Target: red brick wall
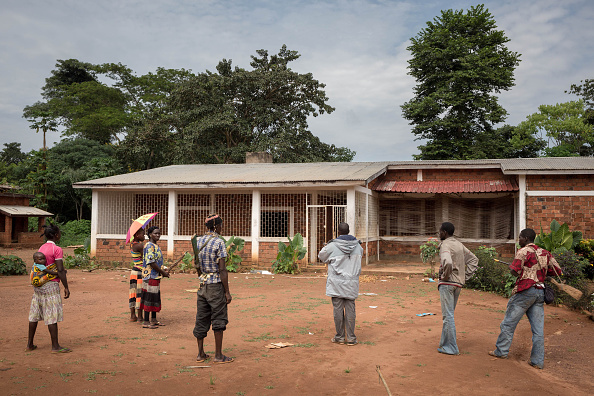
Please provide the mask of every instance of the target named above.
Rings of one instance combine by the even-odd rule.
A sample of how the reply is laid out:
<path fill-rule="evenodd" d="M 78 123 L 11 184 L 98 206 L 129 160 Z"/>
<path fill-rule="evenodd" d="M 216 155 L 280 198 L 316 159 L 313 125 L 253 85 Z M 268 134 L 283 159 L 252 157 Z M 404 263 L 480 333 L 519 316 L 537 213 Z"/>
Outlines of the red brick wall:
<path fill-rule="evenodd" d="M 532 228 L 538 233 L 542 226 L 543 232 L 550 232 L 550 223 L 554 219 L 562 224 L 567 222 L 571 231 L 582 231 L 584 238 L 594 238 L 594 224 L 592 219 L 594 218 L 594 197 L 589 196 L 551 197 L 540 197 L 528 196 L 526 200 L 526 223 L 527 227 Z"/>
<path fill-rule="evenodd" d="M 29 206 L 29 199 L 28 197 L 10 196 L 2 195 L 4 196 L 0 196 L 0 205 L 14 205 L 25 206 Z"/>
<path fill-rule="evenodd" d="M 365 266 L 366 250 L 366 245 L 368 250 L 367 254 L 369 255 L 369 263 L 371 263 L 377 261 L 378 243 L 377 241 L 370 241 L 368 245 L 368 247 L 366 242 L 362 242 L 363 254 L 362 265 Z"/>
<path fill-rule="evenodd" d="M 391 260 L 396 261 L 401 260 L 422 263 L 420 256 L 420 245 L 424 242 L 411 242 L 389 241 L 380 241 L 380 260 Z M 512 258 L 515 253 L 514 244 L 499 244 L 499 245 L 475 243 L 465 243 L 465 246 L 472 251 L 483 245 L 496 248 L 498 254 L 503 258 Z"/>
<path fill-rule="evenodd" d="M 528 191 L 538 190 L 541 191 L 545 190 L 552 191 L 576 191 L 585 190 L 590 191 L 594 190 L 594 175 L 575 175 L 567 174 L 565 175 L 528 175 L 526 178 L 526 186 Z"/>

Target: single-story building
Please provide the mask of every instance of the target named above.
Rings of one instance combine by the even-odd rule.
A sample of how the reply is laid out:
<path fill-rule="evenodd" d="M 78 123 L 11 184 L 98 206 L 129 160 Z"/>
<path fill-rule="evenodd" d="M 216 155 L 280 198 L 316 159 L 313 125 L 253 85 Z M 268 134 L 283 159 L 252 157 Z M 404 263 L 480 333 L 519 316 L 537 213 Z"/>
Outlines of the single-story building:
<path fill-rule="evenodd" d="M 260 163 L 193 165 L 176 165 L 76 183 L 74 188 L 92 188 L 92 219 L 91 254 L 105 261 L 130 261 L 129 249 L 125 244 L 126 232 L 132 220 L 146 213 L 159 212 L 151 224 L 160 226 L 162 233 L 160 246 L 168 258 L 178 257 L 189 248 L 192 234 L 204 232 L 203 219 L 210 213 L 219 213 L 224 220 L 223 231 L 224 236 L 238 236 L 247 240 L 243 255 L 245 265 L 268 267 L 276 257 L 278 243 L 298 233 L 303 234 L 308 250 L 304 265 L 316 265 L 318 252 L 325 242 L 335 237 L 338 223 L 346 220 L 354 235 L 362 241 L 366 263 L 382 260 L 419 259 L 419 245 L 436 236 L 442 221 L 450 221 L 456 225 L 456 236 L 471 248 L 481 245 L 493 246 L 505 257 L 513 256 L 519 230 L 528 227 L 547 230 L 552 219 L 569 223 L 571 229 L 583 231 L 585 237 L 594 237 L 592 218 L 594 214 L 594 158 L 571 158 L 500 159 L 461 161 L 402 161 L 334 163 Z"/>
<path fill-rule="evenodd" d="M 51 213 L 41 209 L 29 206 L 29 202 L 31 195 L 17 193 L 14 187 L 6 185 L 0 185 L 0 246 L 5 247 L 24 247 L 41 246 L 44 241 L 40 238 L 41 228 L 45 222 L 45 218 L 54 215 Z M 35 232 L 29 232 L 29 218 L 36 218 Z"/>

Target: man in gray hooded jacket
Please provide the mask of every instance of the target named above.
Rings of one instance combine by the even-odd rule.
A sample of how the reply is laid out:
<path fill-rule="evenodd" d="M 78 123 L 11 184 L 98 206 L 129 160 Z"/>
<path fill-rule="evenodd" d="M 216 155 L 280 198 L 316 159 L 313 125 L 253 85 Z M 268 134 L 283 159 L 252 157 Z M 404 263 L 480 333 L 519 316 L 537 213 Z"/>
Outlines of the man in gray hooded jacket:
<path fill-rule="evenodd" d="M 321 261 L 328 264 L 328 273 L 326 289 L 326 295 L 332 297 L 336 335 L 330 340 L 334 343 L 345 344 L 345 326 L 346 328 L 346 344 L 350 346 L 358 344 L 354 331 L 355 327 L 355 300 L 358 296 L 359 288 L 359 276 L 361 272 L 361 261 L 363 250 L 358 239 L 349 234 L 349 225 L 341 222 L 338 226 L 338 237 L 332 240 L 319 252 L 318 257 Z"/>

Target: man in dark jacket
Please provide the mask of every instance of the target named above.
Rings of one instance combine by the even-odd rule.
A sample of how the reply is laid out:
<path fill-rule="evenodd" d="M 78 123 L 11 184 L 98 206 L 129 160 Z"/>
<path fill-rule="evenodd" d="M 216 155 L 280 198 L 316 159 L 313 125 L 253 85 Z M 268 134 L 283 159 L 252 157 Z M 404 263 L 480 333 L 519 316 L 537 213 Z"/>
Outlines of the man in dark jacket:
<path fill-rule="evenodd" d="M 354 332 L 356 315 L 355 310 L 355 300 L 358 296 L 359 286 L 359 276 L 361 272 L 361 261 L 363 250 L 358 239 L 349 234 L 349 225 L 341 222 L 338 226 L 338 237 L 327 244 L 317 255 L 322 262 L 328 263 L 328 273 L 326 289 L 326 295 L 332 297 L 336 335 L 330 340 L 334 343 L 345 344 L 345 326 L 346 328 L 346 344 L 352 346 L 358 343 Z"/>

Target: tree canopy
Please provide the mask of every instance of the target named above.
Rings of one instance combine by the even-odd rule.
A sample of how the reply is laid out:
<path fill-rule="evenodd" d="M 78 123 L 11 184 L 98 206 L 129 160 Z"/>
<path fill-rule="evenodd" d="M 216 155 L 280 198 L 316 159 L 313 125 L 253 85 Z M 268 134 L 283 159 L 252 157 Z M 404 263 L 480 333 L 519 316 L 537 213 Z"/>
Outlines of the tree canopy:
<path fill-rule="evenodd" d="M 415 159 L 468 159 L 477 157 L 476 149 L 484 141 L 478 137 L 487 138 L 494 130 L 494 125 L 504 121 L 507 113 L 494 94 L 510 89 L 514 84 L 514 71 L 520 61 L 520 55 L 507 49 L 505 45 L 509 40 L 501 30 L 497 30 L 496 22 L 484 5 L 469 8 L 468 12 L 451 10 L 444 11 L 411 39 L 411 45 L 407 48 L 413 56 L 408 62 L 409 75 L 414 76 L 418 83 L 414 88 L 414 98 L 402 105 L 403 116 L 414 126 L 412 131 L 417 140 L 426 139 L 427 143 L 418 147 L 421 152 Z"/>
<path fill-rule="evenodd" d="M 334 112 L 323 89 L 325 85 L 314 78 L 311 73 L 298 73 L 289 68 L 289 63 L 299 58 L 299 54 L 283 46 L 277 54 L 269 56 L 267 50 L 260 50 L 252 57 L 251 70 L 231 66 L 233 61 L 224 59 L 217 65 L 216 72 L 207 71 L 195 74 L 188 70 L 158 68 L 156 72 L 138 76 L 129 68 L 119 63 L 91 64 L 72 59 L 58 61 L 42 90 L 43 100 L 25 108 L 23 116 L 29 120 L 33 129 L 44 132 L 61 130 L 62 136 L 89 139 L 104 144 L 114 144 L 118 159 L 125 169 L 137 170 L 173 164 L 204 163 L 242 163 L 247 151 L 266 151 L 272 154 L 275 162 L 351 161 L 355 153 L 349 149 L 324 143 L 308 129 L 307 117 Z"/>

